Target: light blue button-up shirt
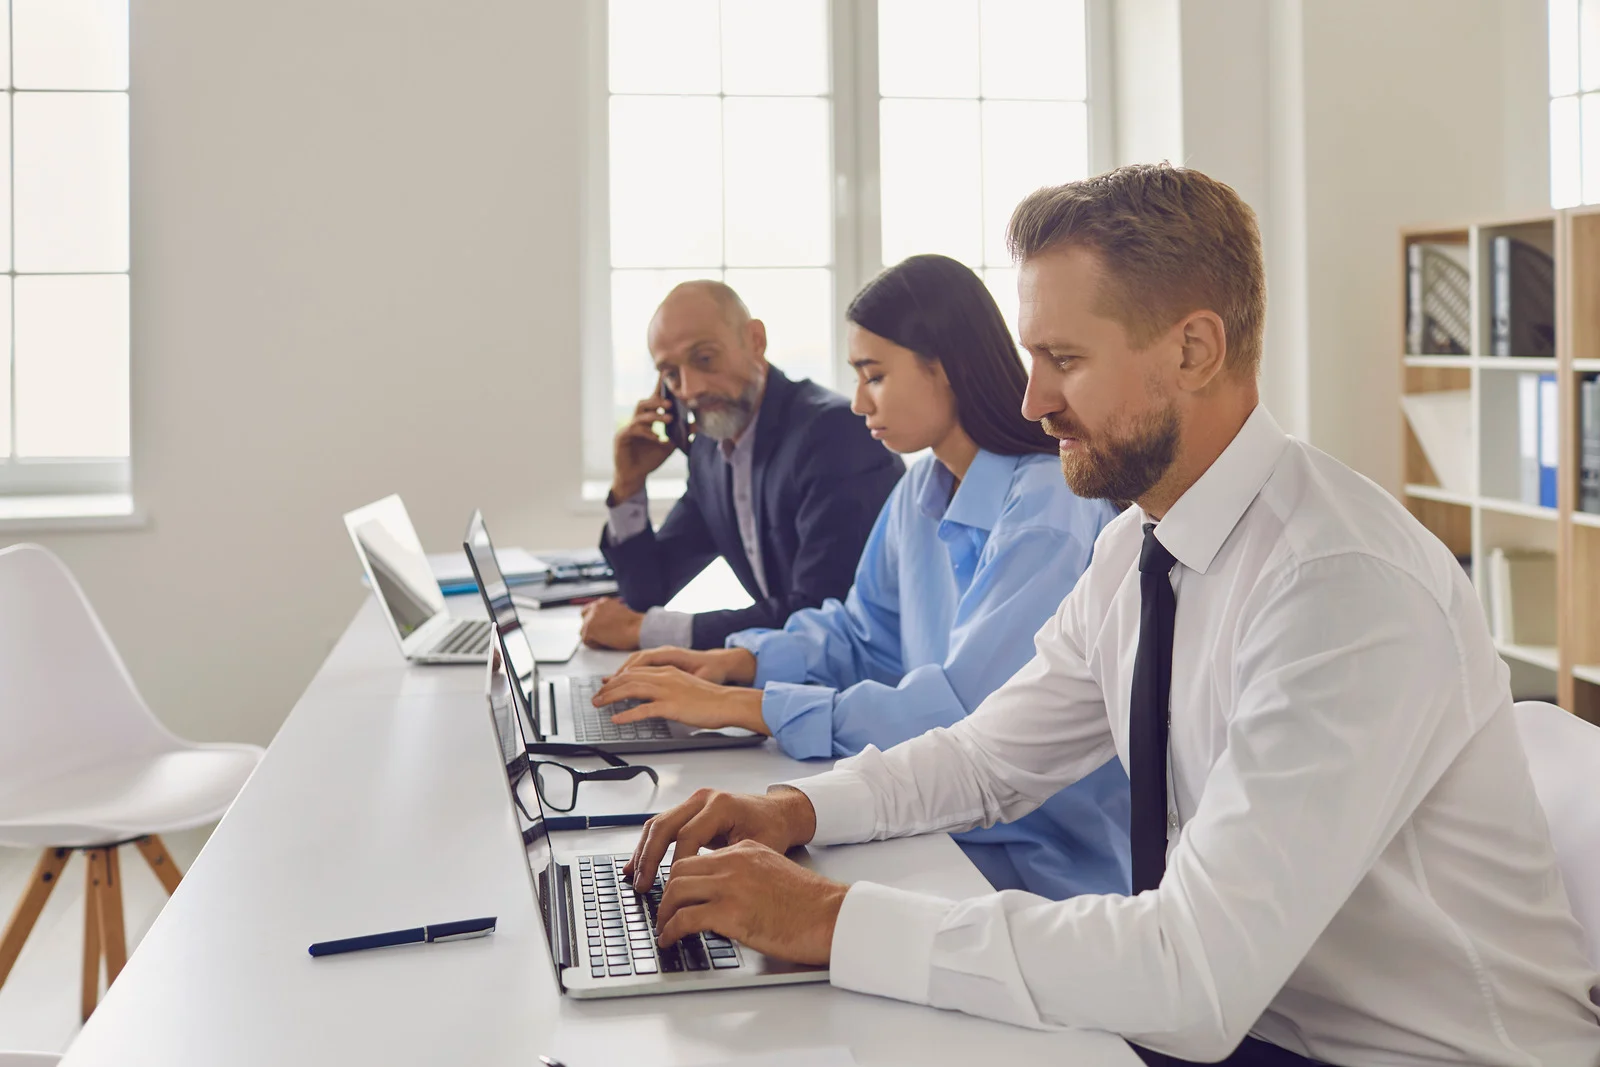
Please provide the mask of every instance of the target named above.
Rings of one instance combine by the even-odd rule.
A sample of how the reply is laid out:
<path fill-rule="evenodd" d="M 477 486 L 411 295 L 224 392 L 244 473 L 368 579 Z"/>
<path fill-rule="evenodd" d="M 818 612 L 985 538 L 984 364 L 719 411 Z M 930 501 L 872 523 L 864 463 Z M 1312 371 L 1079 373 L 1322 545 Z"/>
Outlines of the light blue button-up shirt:
<path fill-rule="evenodd" d="M 931 455 L 910 469 L 887 500 L 867 543 L 846 599 L 793 613 L 782 630 L 751 630 L 731 635 L 726 644 L 749 649 L 757 656 L 756 686 L 763 688 L 763 716 L 781 748 L 796 759 L 854 755 L 870 743 L 882 749 L 963 718 L 1032 657 L 1034 633 L 1050 618 L 1088 564 L 1095 538 L 1116 512 L 1106 503 L 1079 499 L 1066 486 L 1054 455 L 1002 456 L 980 450 L 952 498 L 952 473 Z M 1129 892 L 1128 780 L 1115 758 L 1017 822 L 953 835 L 996 888 L 1018 888 L 1059 899 L 1082 893 Z"/>

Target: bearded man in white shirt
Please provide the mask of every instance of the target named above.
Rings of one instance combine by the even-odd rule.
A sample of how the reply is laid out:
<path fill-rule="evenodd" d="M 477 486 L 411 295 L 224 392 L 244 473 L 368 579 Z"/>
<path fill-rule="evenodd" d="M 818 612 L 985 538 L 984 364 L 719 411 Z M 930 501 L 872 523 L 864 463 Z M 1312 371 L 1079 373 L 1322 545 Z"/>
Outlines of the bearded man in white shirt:
<path fill-rule="evenodd" d="M 660 908 L 661 941 L 712 929 L 781 958 L 830 965 L 833 985 L 1037 1027 L 1086 1027 L 1122 1034 L 1147 1063 L 1600 1065 L 1594 967 L 1585 957 L 1513 720 L 1509 682 L 1470 584 L 1452 555 L 1381 488 L 1281 431 L 1257 399 L 1266 285 L 1255 216 L 1231 189 L 1197 172 L 1163 165 L 1131 167 L 1030 195 L 1013 214 L 1008 238 L 1020 266 L 1020 334 L 1033 364 L 1023 411 L 1060 439 L 1063 471 L 1075 493 L 1135 502 L 1100 535 L 1089 571 L 1035 639 L 1035 658 L 964 721 L 753 798 L 704 790 L 648 824 L 629 866 L 636 883 L 649 885 L 669 844 L 679 853 Z M 987 826 L 1021 816 L 1116 753 L 1133 781 L 1134 894 L 1048 901 L 1015 891 L 955 903 L 866 883 L 837 885 L 785 859 L 786 848 Z"/>

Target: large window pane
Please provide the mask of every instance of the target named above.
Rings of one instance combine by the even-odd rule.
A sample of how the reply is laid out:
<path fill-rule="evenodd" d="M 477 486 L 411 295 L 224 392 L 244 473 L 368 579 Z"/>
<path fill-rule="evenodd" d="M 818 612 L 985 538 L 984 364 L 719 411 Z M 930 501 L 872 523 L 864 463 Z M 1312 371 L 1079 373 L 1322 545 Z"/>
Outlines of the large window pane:
<path fill-rule="evenodd" d="M 977 100 L 883 100 L 880 115 L 880 175 L 883 261 L 891 265 L 914 253 L 939 252 L 973 265 L 980 263 L 982 254 L 979 107 Z"/>
<path fill-rule="evenodd" d="M 728 269 L 725 281 L 740 294 L 754 317 L 760 319 L 767 328 L 767 358 L 793 379 L 809 378 L 831 387 L 834 381 L 832 361 L 833 322 L 829 271 L 822 269 Z"/>
<path fill-rule="evenodd" d="M 987 268 L 981 272 L 981 277 L 996 302 L 1014 341 L 1020 342 L 1017 326 L 1019 303 L 1017 284 L 1018 270 L 1012 266 L 1003 268 Z"/>
<path fill-rule="evenodd" d="M 726 262 L 731 266 L 824 266 L 830 262 L 832 241 L 831 180 L 828 103 L 824 98 L 727 98 L 724 113 Z"/>
<path fill-rule="evenodd" d="M 611 327 L 613 403 L 615 421 L 618 426 L 631 416 L 637 402 L 655 391 L 657 377 L 647 343 L 647 330 L 655 310 L 671 289 L 682 282 L 705 278 L 721 280 L 721 270 L 616 270 L 611 275 Z"/>
<path fill-rule="evenodd" d="M 727 94 L 780 95 L 821 95 L 829 92 L 828 42 L 828 18 L 825 0 L 721 0 L 721 31 L 722 91 Z"/>
<path fill-rule="evenodd" d="M 9 0 L 0 0 L 0 87 L 9 87 L 11 83 L 10 11 Z"/>
<path fill-rule="evenodd" d="M 125 275 L 20 277 L 15 280 L 15 366 L 17 455 L 36 457 L 126 457 L 129 450 L 129 281 Z"/>
<path fill-rule="evenodd" d="M 1012 211 L 1024 196 L 1040 187 L 1082 179 L 1088 174 L 1086 104 L 1071 102 L 1037 102 L 985 101 L 982 105 L 985 263 L 1000 265 L 1009 262 L 1004 233 Z"/>
<path fill-rule="evenodd" d="M 1581 179 L 1579 106 L 1577 97 L 1568 96 L 1552 100 L 1550 109 L 1551 121 L 1551 205 L 1556 208 L 1571 207 L 1581 202 L 1582 192 Z"/>
<path fill-rule="evenodd" d="M 617 267 L 721 266 L 722 253 L 721 101 L 715 97 L 612 97 L 610 111 L 611 263 Z"/>
<path fill-rule="evenodd" d="M 1600 93 L 1591 93 L 1582 97 L 1582 130 L 1581 134 L 1582 156 L 1582 181 L 1583 201 L 1589 203 L 1600 202 Z"/>
<path fill-rule="evenodd" d="M 879 0 L 879 90 L 882 96 L 941 97 L 977 97 L 979 88 L 979 33 L 978 0 Z"/>
<path fill-rule="evenodd" d="M 609 84 L 612 93 L 716 94 L 720 89 L 718 0 L 609 0 Z"/>
<path fill-rule="evenodd" d="M 1023 99 L 1087 99 L 1085 16 L 1082 0 L 982 0 L 981 17 L 982 67 L 981 90 L 984 97 Z"/>
<path fill-rule="evenodd" d="M 0 271 L 10 270 L 12 249 L 11 235 L 12 221 L 11 201 L 12 197 L 12 183 L 8 180 L 0 179 Z M 11 139 L 11 111 L 4 98 L 0 96 L 0 175 L 10 175 Z M 9 308 L 9 296 L 6 304 Z M 0 368 L 5 364 L 0 361 Z"/>
<path fill-rule="evenodd" d="M 0 459 L 11 455 L 11 393 L 12 281 L 10 277 L 0 275 Z"/>
<path fill-rule="evenodd" d="M 25 89 L 120 90 L 128 89 L 128 0 L 12 0 L 12 44 L 15 85 Z"/>
<path fill-rule="evenodd" d="M 1549 0 L 1548 17 L 1550 96 L 1568 95 L 1579 91 L 1579 0 Z"/>
<path fill-rule="evenodd" d="M 1600 90 L 1600 0 L 1580 0 L 1580 43 L 1581 87 L 1583 91 Z M 1552 69 L 1555 63 L 1552 56 Z"/>
<path fill-rule="evenodd" d="M 118 271 L 128 270 L 128 99 L 121 93 L 14 93 L 15 269 L 30 272 Z"/>

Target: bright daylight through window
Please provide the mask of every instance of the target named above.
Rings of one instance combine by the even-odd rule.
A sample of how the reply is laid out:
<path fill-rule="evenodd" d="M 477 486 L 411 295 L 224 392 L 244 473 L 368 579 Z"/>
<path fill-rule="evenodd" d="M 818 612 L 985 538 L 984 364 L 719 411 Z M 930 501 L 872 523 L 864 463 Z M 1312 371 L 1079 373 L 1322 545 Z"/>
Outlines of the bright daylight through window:
<path fill-rule="evenodd" d="M 126 492 L 129 436 L 128 12 L 124 0 L 0 0 L 7 41 L 0 48 L 0 75 L 5 95 L 0 152 L 5 152 L 0 212 L 0 369 L 0 494 Z"/>
<path fill-rule="evenodd" d="M 609 344 L 602 393 L 589 404 L 589 418 L 605 422 L 605 435 L 591 434 L 587 463 L 593 477 L 609 469 L 609 434 L 655 386 L 644 335 L 651 312 L 674 283 L 691 278 L 725 279 L 768 326 L 769 358 L 791 376 L 843 386 L 840 317 L 850 296 L 883 266 L 918 252 L 945 252 L 982 273 L 1009 319 L 1015 316 L 1015 277 L 1004 248 L 1004 225 L 1014 204 L 1031 189 L 1083 177 L 1090 171 L 1086 21 L 1081 0 L 609 0 L 607 35 L 609 285 L 592 299 L 609 300 Z M 861 19 L 878 40 L 870 54 L 861 54 Z"/>

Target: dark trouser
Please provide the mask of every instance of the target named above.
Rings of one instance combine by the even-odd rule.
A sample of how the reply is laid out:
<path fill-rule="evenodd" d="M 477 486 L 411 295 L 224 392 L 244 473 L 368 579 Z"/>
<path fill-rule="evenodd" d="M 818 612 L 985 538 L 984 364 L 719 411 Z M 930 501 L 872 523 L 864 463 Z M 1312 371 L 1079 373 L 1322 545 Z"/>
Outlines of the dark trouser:
<path fill-rule="evenodd" d="M 1247 1037 L 1235 1052 L 1220 1062 L 1231 1067 L 1324 1067 L 1320 1061 L 1312 1060 L 1258 1039 Z M 1130 1042 L 1130 1046 L 1149 1067 L 1180 1067 L 1196 1062 L 1181 1059 L 1143 1048 Z"/>

